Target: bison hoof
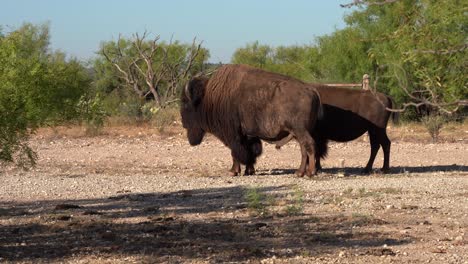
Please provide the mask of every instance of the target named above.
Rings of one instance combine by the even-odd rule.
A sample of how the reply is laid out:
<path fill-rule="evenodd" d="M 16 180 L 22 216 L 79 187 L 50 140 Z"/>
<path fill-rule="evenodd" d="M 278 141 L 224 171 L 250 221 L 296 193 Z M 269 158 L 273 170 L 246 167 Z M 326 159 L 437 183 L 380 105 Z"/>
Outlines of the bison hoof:
<path fill-rule="evenodd" d="M 308 171 L 307 175 L 309 178 L 313 178 L 317 173 L 316 169 L 315 171 L 309 172 Z"/>
<path fill-rule="evenodd" d="M 244 175 L 248 176 L 249 175 L 254 175 L 255 174 L 255 170 L 253 168 L 252 170 L 248 170 L 246 169 L 244 173 Z"/>
<path fill-rule="evenodd" d="M 304 171 L 300 170 L 296 170 L 295 174 L 296 174 L 297 177 L 303 177 L 305 173 Z"/>
<path fill-rule="evenodd" d="M 237 176 L 240 174 L 237 172 L 233 171 L 229 171 L 229 175 L 232 176 Z"/>
<path fill-rule="evenodd" d="M 385 174 L 386 174 L 390 172 L 390 169 L 388 168 L 382 168 L 380 171 Z"/>

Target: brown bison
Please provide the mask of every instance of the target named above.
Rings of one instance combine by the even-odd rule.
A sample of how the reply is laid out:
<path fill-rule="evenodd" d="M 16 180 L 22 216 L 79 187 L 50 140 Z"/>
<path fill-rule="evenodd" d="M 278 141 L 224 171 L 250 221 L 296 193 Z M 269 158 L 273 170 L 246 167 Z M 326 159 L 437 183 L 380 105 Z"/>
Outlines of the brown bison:
<path fill-rule="evenodd" d="M 181 108 L 182 124 L 187 131 L 187 135 L 190 145 L 199 145 L 207 132 L 214 135 L 230 148 L 233 161 L 233 165 L 230 171 L 232 175 L 238 175 L 241 169 L 240 164 L 246 164 L 245 175 L 255 174 L 254 166 L 256 159 L 262 152 L 262 145 L 261 140 L 278 141 L 290 134 L 294 136 L 300 144 L 302 157 L 301 164 L 296 173 L 301 176 L 305 173 L 310 176 L 316 173 L 314 147 L 316 143 L 309 131 L 313 131 L 321 106 L 318 93 L 299 80 L 282 75 L 268 72 L 244 65 L 226 65 L 218 69 L 210 78 L 202 77 L 192 78 L 187 84 L 181 99 L 182 103 Z M 312 162 L 306 166 L 308 157 Z"/>
<path fill-rule="evenodd" d="M 371 146 L 371 151 L 369 160 L 363 172 L 368 174 L 372 169 L 374 161 L 380 146 L 382 146 L 384 156 L 383 171 L 389 171 L 390 153 L 390 149 L 391 143 L 386 133 L 386 128 L 391 112 L 385 108 L 392 108 L 392 99 L 381 93 L 374 94 L 370 91 L 362 90 L 357 90 L 327 86 L 318 84 L 309 84 L 310 87 L 319 92 L 323 108 L 323 117 L 317 123 L 315 127 L 315 131 L 311 132 L 316 142 L 315 163 L 318 170 L 321 169 L 320 158 L 324 158 L 327 154 L 327 146 L 328 140 L 340 142 L 345 142 L 353 140 L 368 132 Z M 294 137 L 290 135 L 277 143 L 277 149 Z M 394 121 L 398 117 L 394 112 L 392 116 Z"/>

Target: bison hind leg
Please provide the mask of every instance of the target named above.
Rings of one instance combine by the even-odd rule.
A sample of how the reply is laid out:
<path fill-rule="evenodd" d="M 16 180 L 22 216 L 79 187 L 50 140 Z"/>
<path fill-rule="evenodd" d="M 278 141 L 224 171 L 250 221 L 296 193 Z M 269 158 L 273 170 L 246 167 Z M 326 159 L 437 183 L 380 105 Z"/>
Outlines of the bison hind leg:
<path fill-rule="evenodd" d="M 315 141 L 306 129 L 299 128 L 295 132 L 297 141 L 298 141 L 301 147 L 301 164 L 299 168 L 296 172 L 297 175 L 300 176 L 304 175 L 304 171 L 308 177 L 311 177 L 317 173 L 316 162 L 315 157 L 316 159 L 316 145 Z"/>

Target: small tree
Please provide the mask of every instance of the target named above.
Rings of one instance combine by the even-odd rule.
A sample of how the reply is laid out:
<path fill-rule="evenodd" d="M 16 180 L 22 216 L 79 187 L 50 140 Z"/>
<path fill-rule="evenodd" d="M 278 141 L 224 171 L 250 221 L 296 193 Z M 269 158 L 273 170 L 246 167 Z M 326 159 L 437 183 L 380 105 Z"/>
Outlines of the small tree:
<path fill-rule="evenodd" d="M 0 163 L 16 162 L 23 166 L 34 164 L 36 155 L 27 143 L 30 135 L 41 125 L 55 123 L 75 118 L 79 113 L 76 108 L 78 100 L 90 84 L 90 79 L 85 68 L 74 59 L 66 60 L 63 53 L 49 51 L 49 34 L 48 25 L 37 26 L 30 24 L 26 24 L 18 29 L 6 34 L 0 34 Z"/>
<path fill-rule="evenodd" d="M 446 122 L 446 120 L 443 115 L 435 114 L 428 114 L 430 115 L 423 116 L 421 120 L 423 124 L 427 130 L 432 139 L 433 142 L 437 142 L 439 138 L 440 132 L 443 126 Z"/>
<path fill-rule="evenodd" d="M 197 44 L 195 38 L 191 45 L 181 44 L 172 40 L 168 43 L 161 42 L 158 36 L 148 41 L 148 34 L 146 31 L 143 35 L 135 34 L 129 40 L 121 37 L 115 42 L 113 41 L 103 43 L 99 53 L 112 68 L 112 75 L 117 76 L 120 81 L 116 86 L 122 86 L 132 90 L 142 102 L 153 99 L 158 107 L 163 108 L 177 100 L 176 95 L 181 88 L 182 83 L 184 83 L 193 72 L 202 70 L 203 64 L 208 57 L 208 51 L 201 47 L 201 42 Z M 101 69 L 110 69 L 101 66 Z"/>
<path fill-rule="evenodd" d="M 396 0 L 366 1 L 356 0 L 342 7 L 359 7 L 346 20 L 349 26 L 360 30 L 362 36 L 360 41 L 369 43 L 368 57 L 375 65 L 376 76 L 373 88 L 385 89 L 398 98 L 403 99 L 402 108 L 388 110 L 402 112 L 409 106 L 419 107 L 423 106 L 442 113 L 451 114 L 468 105 L 468 85 L 466 75 L 466 62 L 468 47 L 466 40 L 468 32 L 466 11 L 461 1 L 451 0 L 432 1 L 428 0 Z"/>

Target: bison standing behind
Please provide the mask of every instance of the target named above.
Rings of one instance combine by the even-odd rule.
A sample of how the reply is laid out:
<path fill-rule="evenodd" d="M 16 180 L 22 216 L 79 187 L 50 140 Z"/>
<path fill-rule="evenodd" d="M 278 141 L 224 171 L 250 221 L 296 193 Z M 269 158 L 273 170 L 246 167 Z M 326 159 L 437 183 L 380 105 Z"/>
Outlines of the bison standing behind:
<path fill-rule="evenodd" d="M 231 149 L 233 165 L 230 171 L 232 175 L 238 175 L 241 169 L 240 164 L 246 164 L 245 175 L 255 174 L 254 166 L 256 159 L 262 152 L 262 144 L 260 140 L 278 141 L 290 134 L 294 136 L 300 144 L 302 157 L 300 166 L 296 173 L 302 177 L 306 172 L 309 177 L 316 173 L 315 160 L 315 142 L 309 131 L 313 131 L 321 108 L 320 99 L 318 93 L 299 80 L 282 75 L 268 72 L 244 65 L 227 65 L 218 69 L 211 78 L 201 77 L 194 78 L 188 82 L 182 95 L 181 113 L 183 126 L 187 131 L 188 140 L 191 145 L 197 145 L 201 143 L 206 132 L 213 134 Z"/>
<path fill-rule="evenodd" d="M 324 118 L 319 121 L 313 134 L 317 137 L 316 154 L 317 169 L 321 169 L 320 162 L 320 158 L 326 157 L 327 151 L 327 144 L 328 140 L 340 142 L 345 142 L 353 140 L 368 132 L 371 149 L 370 156 L 366 166 L 363 170 L 364 173 L 370 173 L 372 169 L 375 158 L 380 147 L 382 147 L 384 159 L 382 170 L 384 172 L 388 172 L 390 167 L 390 151 L 391 143 L 386 133 L 386 129 L 389 118 L 392 115 L 394 122 L 396 119 L 396 114 L 385 109 L 392 108 L 393 103 L 391 98 L 381 93 L 377 93 L 373 94 L 371 91 L 347 89 L 343 88 L 331 87 L 316 84 L 310 86 L 319 92 L 324 105 Z"/>
<path fill-rule="evenodd" d="M 392 115 L 394 122 L 397 118 L 396 113 L 389 112 L 386 108 L 392 108 L 393 104 L 391 98 L 381 93 L 373 93 L 370 91 L 333 87 L 317 84 L 309 84 L 309 87 L 319 92 L 323 109 L 323 117 L 318 121 L 312 134 L 316 142 L 315 148 L 316 152 L 315 163 L 318 170 L 321 170 L 320 159 L 327 155 L 327 145 L 329 140 L 340 142 L 345 142 L 353 140 L 368 132 L 371 146 L 371 151 L 369 160 L 363 171 L 365 173 L 370 173 L 376 156 L 380 146 L 382 146 L 384 159 L 382 171 L 387 172 L 390 167 L 390 151 L 391 143 L 386 133 L 386 129 L 389 118 Z M 280 142 L 276 142 L 278 148 L 287 143 L 294 135 L 287 136 Z"/>

